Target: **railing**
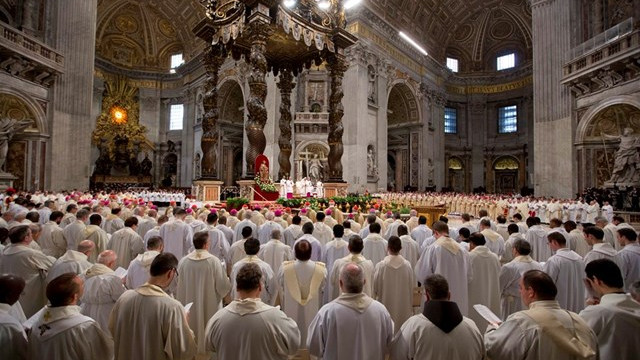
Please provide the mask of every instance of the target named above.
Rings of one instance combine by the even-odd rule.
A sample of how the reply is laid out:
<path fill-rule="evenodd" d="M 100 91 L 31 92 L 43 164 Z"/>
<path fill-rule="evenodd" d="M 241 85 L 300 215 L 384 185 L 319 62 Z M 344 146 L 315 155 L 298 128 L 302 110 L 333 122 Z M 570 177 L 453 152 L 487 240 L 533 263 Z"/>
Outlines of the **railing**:
<path fill-rule="evenodd" d="M 18 30 L 8 26 L 7 24 L 0 23 L 0 46 L 1 46 L 14 51 L 20 54 L 29 56 L 35 60 L 40 60 L 43 64 L 54 68 L 55 70 L 62 71 L 64 67 L 64 56 L 46 45 L 32 38 Z"/>
<path fill-rule="evenodd" d="M 616 40 L 623 36 L 632 32 L 633 30 L 633 18 L 628 18 L 628 19 L 610 28 L 577 46 L 570 51 L 570 58 L 574 59 L 601 47 L 603 45 Z"/>

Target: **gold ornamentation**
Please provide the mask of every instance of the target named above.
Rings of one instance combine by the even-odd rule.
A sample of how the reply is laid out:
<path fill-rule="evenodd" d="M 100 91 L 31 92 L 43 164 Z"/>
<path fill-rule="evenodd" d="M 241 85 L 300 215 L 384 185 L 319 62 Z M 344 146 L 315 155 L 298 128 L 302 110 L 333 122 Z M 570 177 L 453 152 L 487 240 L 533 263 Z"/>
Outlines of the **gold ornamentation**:
<path fill-rule="evenodd" d="M 7 94 L 0 94 L 0 118 L 9 118 L 14 119 L 20 121 L 25 120 L 29 120 L 33 121 L 32 125 L 24 131 L 32 131 L 37 130 L 37 126 L 35 120 L 35 116 L 31 110 L 26 104 L 23 100 L 13 95 Z"/>
<path fill-rule="evenodd" d="M 494 169 L 497 170 L 516 170 L 519 168 L 519 164 L 517 160 L 511 157 L 501 157 L 495 162 Z"/>

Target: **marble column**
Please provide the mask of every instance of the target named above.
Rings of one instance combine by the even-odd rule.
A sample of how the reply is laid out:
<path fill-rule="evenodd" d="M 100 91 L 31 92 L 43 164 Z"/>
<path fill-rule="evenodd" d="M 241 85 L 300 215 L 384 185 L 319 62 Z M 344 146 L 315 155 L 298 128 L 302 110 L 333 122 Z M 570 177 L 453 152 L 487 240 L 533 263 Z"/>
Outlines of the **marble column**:
<path fill-rule="evenodd" d="M 280 129 L 279 146 L 279 154 L 278 158 L 279 166 L 279 170 L 278 179 L 292 175 L 291 170 L 291 164 L 290 160 L 292 149 L 292 133 L 291 128 L 292 124 L 291 105 L 291 93 L 294 86 L 293 75 L 290 70 L 282 70 L 279 77 L 278 87 L 281 95 L 279 129 Z"/>
<path fill-rule="evenodd" d="M 53 46 L 65 56 L 65 72 L 57 80 L 53 95 L 53 113 L 51 145 L 46 152 L 51 160 L 50 182 L 44 187 L 52 190 L 73 189 L 71 188 L 87 189 L 89 185 L 91 154 L 91 135 L 93 128 L 86 124 L 91 121 L 93 89 L 93 75 L 95 64 L 95 53 L 97 0 L 67 0 L 55 2 L 53 12 L 56 32 Z"/>

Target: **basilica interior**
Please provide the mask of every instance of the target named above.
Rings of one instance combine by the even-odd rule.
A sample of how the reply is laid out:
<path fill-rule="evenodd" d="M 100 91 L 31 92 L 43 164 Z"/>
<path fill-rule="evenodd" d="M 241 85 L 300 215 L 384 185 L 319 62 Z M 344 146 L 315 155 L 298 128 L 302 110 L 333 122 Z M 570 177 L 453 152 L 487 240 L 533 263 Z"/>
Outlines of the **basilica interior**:
<path fill-rule="evenodd" d="M 299 18 L 281 1 L 218 1 L 218 5 L 263 3 L 263 17 L 280 14 L 274 22 L 285 29 L 266 42 L 267 52 L 289 41 L 305 45 L 306 52 L 330 53 L 291 71 L 269 67 L 264 75 L 266 123 L 262 124 L 263 140 L 251 138 L 251 100 L 256 90 L 256 64 L 250 52 L 216 55 L 221 59 L 213 77 L 207 55 L 216 51 L 216 42 L 230 44 L 250 28 L 233 28 L 211 41 L 206 0 L 0 0 L 0 150 L 6 145 L 3 172 L 15 188 L 30 190 L 84 189 L 112 181 L 151 186 L 190 188 L 194 181 L 205 178 L 220 180 L 225 187 L 237 186 L 236 180 L 253 177 L 256 152 L 268 157 L 272 179 L 309 177 L 346 182 L 349 192 L 419 190 L 485 191 L 490 193 L 531 192 L 541 196 L 572 197 L 584 188 L 604 186 L 611 177 L 617 142 L 626 127 L 640 135 L 640 0 L 364 0 L 344 10 L 340 41 L 323 39 L 321 32 L 296 34 L 297 25 L 289 30 L 289 22 Z M 344 59 L 341 88 L 336 85 L 336 55 Z M 28 122 L 17 132 L 9 128 L 16 121 Z M 207 119 L 215 108 L 216 122 L 208 124 Z M 342 118 L 332 118 L 338 110 Z M 314 2 L 302 0 L 300 6 Z"/>

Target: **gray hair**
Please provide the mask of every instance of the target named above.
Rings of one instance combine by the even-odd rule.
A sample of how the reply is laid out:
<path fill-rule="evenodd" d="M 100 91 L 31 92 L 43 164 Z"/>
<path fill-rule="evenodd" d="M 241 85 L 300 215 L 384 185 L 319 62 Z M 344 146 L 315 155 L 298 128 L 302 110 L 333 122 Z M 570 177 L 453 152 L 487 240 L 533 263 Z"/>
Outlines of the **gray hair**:
<path fill-rule="evenodd" d="M 350 263 L 345 265 L 340 272 L 340 279 L 342 282 L 343 287 L 343 291 L 347 293 L 361 293 L 363 290 L 365 279 L 363 270 L 356 263 Z"/>
<path fill-rule="evenodd" d="M 277 229 L 273 229 L 271 233 L 271 237 L 272 239 L 276 239 L 280 240 L 281 238 L 281 232 L 280 230 L 276 228 Z"/>
<path fill-rule="evenodd" d="M 117 258 L 117 254 L 112 250 L 106 250 L 102 252 L 101 252 L 98 257 L 96 262 L 104 265 L 108 265 L 111 262 L 116 260 Z"/>
<path fill-rule="evenodd" d="M 268 212 L 267 212 L 265 216 L 266 220 L 269 220 L 270 221 L 274 219 L 274 213 L 270 211 Z"/>
<path fill-rule="evenodd" d="M 77 211 L 76 216 L 77 219 L 83 219 L 89 216 L 89 211 L 86 209 L 81 209 Z"/>
<path fill-rule="evenodd" d="M 595 223 L 600 223 L 607 224 L 608 222 L 607 218 L 606 218 L 602 216 L 599 216 L 595 218 Z"/>

